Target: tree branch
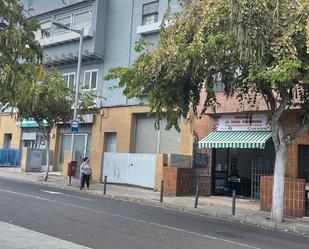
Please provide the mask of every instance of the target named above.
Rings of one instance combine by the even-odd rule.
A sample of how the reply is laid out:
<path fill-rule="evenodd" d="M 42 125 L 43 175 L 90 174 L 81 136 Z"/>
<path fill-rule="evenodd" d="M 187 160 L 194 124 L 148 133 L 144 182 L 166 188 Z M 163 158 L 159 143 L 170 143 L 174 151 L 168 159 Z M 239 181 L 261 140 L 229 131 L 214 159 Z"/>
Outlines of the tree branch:
<path fill-rule="evenodd" d="M 286 107 L 289 102 L 290 98 L 288 92 L 284 89 L 280 89 L 280 94 L 282 98 L 282 100 L 278 108 L 274 113 L 272 117 L 272 122 L 278 122 L 283 112 L 286 108 Z"/>
<path fill-rule="evenodd" d="M 285 136 L 284 131 L 284 130 L 280 121 L 280 118 L 287 105 L 289 101 L 289 96 L 288 92 L 284 89 L 280 89 L 280 94 L 282 98 L 282 100 L 277 110 L 276 111 L 276 106 L 275 106 L 273 114 L 271 118 L 272 128 L 273 141 L 276 149 L 277 150 L 283 140 L 284 136 Z M 272 103 L 271 103 L 272 105 L 274 104 Z M 273 97 L 273 92 L 272 95 Z"/>
<path fill-rule="evenodd" d="M 279 13 L 279 0 L 277 0 L 275 9 L 273 15 L 273 19 L 275 19 L 276 15 L 278 19 Z"/>
<path fill-rule="evenodd" d="M 266 102 L 268 102 L 270 105 L 270 107 L 273 112 L 275 112 L 276 108 L 276 103 L 274 95 L 271 88 L 266 88 L 268 89 L 263 89 L 263 91 L 267 97 Z"/>
<path fill-rule="evenodd" d="M 298 128 L 295 132 L 291 133 L 289 137 L 290 137 L 289 140 L 291 142 L 297 138 L 308 129 L 309 129 L 309 124 L 304 124 L 306 125 L 302 125 L 299 129 Z"/>

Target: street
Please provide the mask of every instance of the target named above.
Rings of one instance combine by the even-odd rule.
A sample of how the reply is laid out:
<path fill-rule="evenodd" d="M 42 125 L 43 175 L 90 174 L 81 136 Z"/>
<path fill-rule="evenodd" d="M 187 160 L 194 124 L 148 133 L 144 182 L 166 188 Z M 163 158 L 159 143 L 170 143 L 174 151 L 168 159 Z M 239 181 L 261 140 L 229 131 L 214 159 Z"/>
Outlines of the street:
<path fill-rule="evenodd" d="M 275 249 L 295 249 L 308 248 L 309 238 L 298 235 L 262 229 L 253 226 L 212 218 L 167 210 L 160 208 L 156 208 L 139 204 L 98 197 L 85 194 L 87 190 L 80 193 L 74 193 L 60 189 L 52 188 L 0 178 L 0 220 L 6 222 L 64 240 L 69 241 L 92 248 L 154 249 L 163 248 L 188 249 L 207 248 L 214 249 L 259 248 L 264 249 L 268 248 Z"/>

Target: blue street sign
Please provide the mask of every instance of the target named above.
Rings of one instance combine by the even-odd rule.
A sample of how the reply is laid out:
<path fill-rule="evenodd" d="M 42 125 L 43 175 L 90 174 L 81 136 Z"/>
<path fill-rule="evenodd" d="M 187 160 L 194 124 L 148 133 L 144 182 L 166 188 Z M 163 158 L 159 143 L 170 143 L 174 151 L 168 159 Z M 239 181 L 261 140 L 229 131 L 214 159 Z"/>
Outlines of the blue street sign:
<path fill-rule="evenodd" d="M 71 132 L 74 133 L 78 133 L 79 131 L 79 122 L 77 121 L 71 121 Z"/>

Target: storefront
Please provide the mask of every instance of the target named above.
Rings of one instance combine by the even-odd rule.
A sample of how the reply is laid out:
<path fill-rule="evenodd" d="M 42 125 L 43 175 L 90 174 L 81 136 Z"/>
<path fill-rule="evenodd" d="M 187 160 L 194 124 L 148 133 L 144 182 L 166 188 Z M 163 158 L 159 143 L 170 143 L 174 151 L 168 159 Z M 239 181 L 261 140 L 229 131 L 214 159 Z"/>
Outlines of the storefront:
<path fill-rule="evenodd" d="M 212 163 L 211 168 L 212 184 L 211 191 L 213 195 L 232 195 L 233 188 L 236 190 L 237 195 L 247 197 L 256 198 L 260 198 L 260 177 L 263 175 L 272 175 L 273 171 L 275 155 L 274 148 L 271 137 L 271 129 L 268 123 L 266 114 L 247 114 L 243 115 L 226 115 L 213 117 L 213 131 L 208 134 L 205 138 L 199 141 L 199 148 L 212 148 Z"/>
<path fill-rule="evenodd" d="M 94 114 L 88 114 L 83 116 L 83 120 L 84 122 L 80 124 L 79 128 L 79 132 L 75 134 L 74 149 L 75 153 L 74 158 L 79 164 L 85 156 L 90 156 L 92 136 L 92 125 L 94 121 Z M 59 150 L 57 164 L 57 170 L 62 170 L 65 158 L 65 151 L 71 151 L 71 143 L 72 133 L 70 128 L 70 124 L 61 124 L 58 126 L 60 137 Z"/>
<path fill-rule="evenodd" d="M 46 142 L 44 137 L 38 126 L 38 125 L 34 120 L 28 119 L 30 120 L 24 120 L 20 122 L 17 123 L 17 126 L 21 128 L 21 147 L 26 147 L 36 149 L 45 149 L 46 147 Z M 49 125 L 46 123 L 44 123 L 45 126 Z"/>

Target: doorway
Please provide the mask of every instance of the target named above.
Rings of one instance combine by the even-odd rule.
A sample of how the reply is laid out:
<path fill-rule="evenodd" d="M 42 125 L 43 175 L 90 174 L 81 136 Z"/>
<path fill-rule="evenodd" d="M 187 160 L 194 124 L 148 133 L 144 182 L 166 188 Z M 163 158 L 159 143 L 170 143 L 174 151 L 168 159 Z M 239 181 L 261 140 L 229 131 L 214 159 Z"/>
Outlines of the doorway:
<path fill-rule="evenodd" d="M 85 156 L 89 156 L 90 152 L 91 140 L 91 134 L 77 134 L 75 135 L 74 148 L 75 153 L 74 160 L 77 161 L 79 165 L 80 163 Z M 58 161 L 57 170 L 62 170 L 63 168 L 64 161 L 65 151 L 70 151 L 71 149 L 71 141 L 72 135 L 70 134 L 62 134 L 60 138 L 59 156 Z"/>
<path fill-rule="evenodd" d="M 234 189 L 238 196 L 256 199 L 260 199 L 260 182 L 261 176 L 273 174 L 274 162 L 274 155 L 275 155 L 273 143 L 270 139 L 265 145 L 264 149 L 233 148 L 219 148 L 213 149 L 212 156 L 212 195 L 220 195 L 231 196 Z"/>
<path fill-rule="evenodd" d="M 11 148 L 12 138 L 12 134 L 10 133 L 6 134 L 4 134 L 4 148 L 10 149 Z"/>
<path fill-rule="evenodd" d="M 307 183 L 308 181 L 309 183 L 309 169 L 308 165 L 309 157 L 309 145 L 299 145 L 298 156 L 298 178 L 305 179 Z"/>

